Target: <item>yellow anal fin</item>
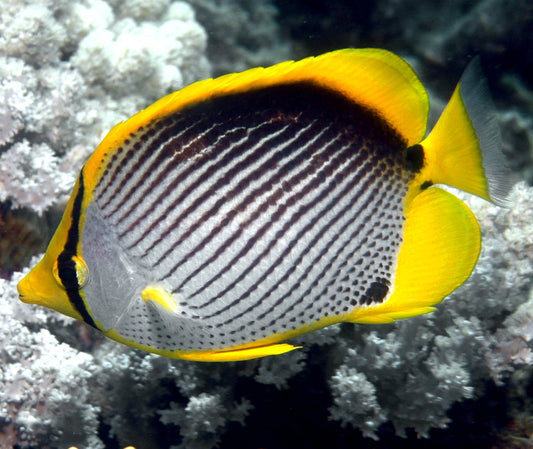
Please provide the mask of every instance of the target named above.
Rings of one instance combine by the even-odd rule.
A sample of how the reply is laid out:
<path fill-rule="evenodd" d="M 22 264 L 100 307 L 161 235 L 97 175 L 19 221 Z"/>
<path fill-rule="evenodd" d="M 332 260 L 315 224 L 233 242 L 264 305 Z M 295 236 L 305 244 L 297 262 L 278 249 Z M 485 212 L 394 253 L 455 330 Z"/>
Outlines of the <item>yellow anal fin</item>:
<path fill-rule="evenodd" d="M 437 187 L 433 187 L 416 196 L 406 210 L 406 221 L 391 293 L 383 304 L 355 310 L 352 314 L 350 321 L 370 323 L 384 323 L 425 313 L 435 310 L 432 306 L 438 303 L 459 286 L 469 277 L 477 261 L 481 245 L 479 226 L 475 217 L 468 207 L 455 196 Z"/>
<path fill-rule="evenodd" d="M 208 351 L 202 351 L 180 354 L 179 358 L 197 361 L 214 362 L 219 362 L 240 361 L 274 355 L 279 355 L 300 348 L 299 346 L 295 346 L 285 343 L 262 346 L 230 350 Z"/>
<path fill-rule="evenodd" d="M 250 347 L 238 347 L 226 349 L 202 350 L 178 350 L 160 349 L 153 346 L 146 345 L 120 335 L 114 328 L 103 332 L 107 337 L 126 345 L 137 349 L 157 354 L 169 358 L 180 359 L 203 362 L 218 362 L 241 361 L 273 355 L 280 355 L 301 347 L 302 346 L 295 346 L 285 343 L 259 344 L 261 345 Z"/>
<path fill-rule="evenodd" d="M 175 313 L 178 309 L 178 305 L 176 299 L 168 292 L 162 287 L 157 285 L 150 285 L 143 289 L 141 293 L 141 297 L 145 302 L 152 303 L 153 306 L 159 307 L 166 311 Z"/>

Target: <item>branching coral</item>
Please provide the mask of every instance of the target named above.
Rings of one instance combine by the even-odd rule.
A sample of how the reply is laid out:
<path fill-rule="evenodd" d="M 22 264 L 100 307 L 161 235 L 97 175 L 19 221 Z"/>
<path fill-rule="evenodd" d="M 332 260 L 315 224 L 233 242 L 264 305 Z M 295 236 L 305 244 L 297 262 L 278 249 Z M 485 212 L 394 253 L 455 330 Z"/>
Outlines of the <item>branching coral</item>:
<path fill-rule="evenodd" d="M 347 347 L 344 361 L 330 381 L 335 404 L 331 409 L 331 418 L 359 427 L 368 436 L 376 438 L 376 430 L 381 423 L 391 420 L 398 434 L 403 435 L 406 428 L 413 428 L 423 436 L 427 436 L 430 429 L 436 427 L 445 427 L 449 420 L 445 413 L 455 401 L 472 397 L 475 383 L 472 378 L 482 365 L 480 361 L 485 353 L 478 340 L 482 335 L 478 321 L 457 320 L 450 328 L 440 329 L 430 319 L 418 318 L 396 324 L 393 328 L 376 330 L 356 336 L 364 341 L 356 345 L 354 337 L 354 348 Z M 348 382 L 341 377 L 343 373 L 353 380 Z M 469 355 L 477 352 L 477 356 L 470 360 Z"/>
<path fill-rule="evenodd" d="M 56 198 L 72 189 L 74 182 L 74 177 L 72 173 L 66 173 L 60 170 L 58 158 L 46 143 L 32 145 L 25 139 L 14 144 L 6 151 L 0 155 L 0 201 L 11 199 L 15 206 L 30 205 L 36 212 L 41 213 L 54 203 Z"/>
<path fill-rule="evenodd" d="M 158 412 L 161 416 L 161 422 L 165 424 L 172 424 L 180 427 L 183 440 L 179 446 L 172 446 L 171 449 L 208 449 L 218 446 L 220 435 L 229 421 L 236 421 L 244 426 L 244 420 L 252 407 L 248 400 L 244 400 L 230 408 L 224 404 L 222 399 L 223 395 L 217 394 L 200 393 L 199 395 L 190 397 L 185 408 L 174 402 L 170 402 L 170 409 L 162 410 Z"/>
<path fill-rule="evenodd" d="M 15 308 L 10 305 L 18 300 L 12 286 L 0 279 L 0 301 L 2 312 L 0 331 L 0 358 L 2 365 L 0 372 L 0 442 L 2 447 L 13 447 L 15 442 L 21 447 L 30 447 L 38 445 L 42 447 L 67 447 L 74 443 L 82 442 L 88 447 L 99 449 L 105 448 L 94 432 L 98 425 L 99 406 L 90 402 L 90 381 L 94 374 L 93 357 L 58 341 L 46 328 L 33 331 L 14 317 Z M 34 320 L 43 324 L 46 317 L 38 312 Z"/>
<path fill-rule="evenodd" d="M 532 290 L 528 301 L 518 307 L 516 311 L 507 318 L 504 322 L 504 328 L 499 330 L 497 337 L 497 347 L 502 359 L 500 367 L 504 369 L 512 370 L 513 365 L 529 365 L 533 366 L 533 290 Z"/>
<path fill-rule="evenodd" d="M 125 16 L 127 5 L 118 5 L 120 17 L 110 28 L 94 28 L 80 41 L 79 46 L 71 59 L 72 63 L 90 84 L 98 86 L 116 98 L 129 96 L 133 93 L 142 93 L 143 99 L 148 98 L 156 99 L 162 95 L 198 79 L 199 75 L 207 75 L 208 71 L 207 61 L 200 57 L 205 49 L 205 33 L 194 21 L 193 11 L 184 3 L 174 3 L 169 8 L 157 2 L 152 9 L 138 7 L 133 9 L 133 17 Z M 155 20 L 146 22 L 146 18 Z"/>
<path fill-rule="evenodd" d="M 334 400 L 334 404 L 330 409 L 331 419 L 340 421 L 343 426 L 350 423 L 357 421 L 359 427 L 365 436 L 371 437 L 375 438 L 378 427 L 386 421 L 386 417 L 382 412 L 376 396 L 376 387 L 367 378 L 364 373 L 360 373 L 354 368 L 349 368 L 344 364 L 337 369 L 335 373 L 331 378 L 329 383 Z M 345 410 L 351 410 L 348 416 Z"/>
<path fill-rule="evenodd" d="M 21 6 L 19 1 L 7 0 L 0 10 L 0 135 L 0 201 L 12 198 L 14 206 L 25 206 L 40 213 L 71 190 L 73 176 L 79 169 L 83 161 L 113 125 L 162 96 L 195 80 L 209 76 L 209 66 L 205 57 L 206 36 L 204 30 L 195 20 L 192 9 L 186 3 L 165 1 L 139 2 L 115 1 L 110 4 L 97 0 L 28 2 Z M 38 162 L 41 176 L 39 182 L 34 178 Z"/>

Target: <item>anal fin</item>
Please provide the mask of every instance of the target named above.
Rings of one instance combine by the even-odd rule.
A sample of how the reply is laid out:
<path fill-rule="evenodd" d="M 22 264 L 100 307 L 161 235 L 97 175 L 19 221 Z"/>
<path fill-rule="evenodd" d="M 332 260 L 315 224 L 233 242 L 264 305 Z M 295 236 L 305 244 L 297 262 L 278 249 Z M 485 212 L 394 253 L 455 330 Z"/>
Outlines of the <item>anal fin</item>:
<path fill-rule="evenodd" d="M 260 346 L 239 349 L 204 351 L 193 352 L 180 354 L 180 358 L 197 361 L 214 362 L 219 362 L 240 361 L 273 355 L 279 355 L 299 348 L 299 346 L 295 346 L 285 343 Z"/>
<path fill-rule="evenodd" d="M 406 211 L 406 221 L 404 229 L 403 242 L 400 248 L 391 294 L 383 304 L 354 310 L 349 321 L 371 323 L 383 323 L 434 311 L 433 306 L 441 301 L 469 277 L 477 261 L 481 246 L 481 238 L 478 224 L 474 215 L 464 203 L 453 195 L 437 187 L 431 187 L 413 198 Z"/>
<path fill-rule="evenodd" d="M 238 347 L 231 349 L 223 349 L 175 352 L 158 351 L 156 352 L 166 356 L 196 361 L 217 362 L 239 361 L 252 359 L 266 356 L 283 354 L 299 347 L 284 343 L 274 343 L 251 347 Z M 163 320 L 171 318 L 171 315 L 177 313 L 179 306 L 175 297 L 165 289 L 158 285 L 149 285 L 142 290 L 141 297 L 146 303 L 155 308 Z"/>

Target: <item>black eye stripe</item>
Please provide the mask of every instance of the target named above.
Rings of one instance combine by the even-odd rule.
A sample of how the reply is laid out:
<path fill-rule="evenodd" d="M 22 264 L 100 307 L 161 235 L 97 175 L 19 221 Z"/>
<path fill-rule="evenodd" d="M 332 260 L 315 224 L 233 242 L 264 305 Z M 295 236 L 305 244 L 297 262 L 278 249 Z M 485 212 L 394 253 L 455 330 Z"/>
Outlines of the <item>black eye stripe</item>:
<path fill-rule="evenodd" d="M 72 290 L 79 290 L 80 287 L 77 276 L 76 265 L 72 257 L 73 255 L 63 251 L 58 258 L 57 263 L 58 274 L 64 287 L 67 291 Z"/>
<path fill-rule="evenodd" d="M 73 205 L 71 216 L 71 225 L 69 229 L 66 243 L 64 248 L 57 260 L 58 275 L 66 291 L 68 297 L 73 307 L 81 316 L 85 322 L 93 327 L 98 329 L 93 319 L 89 313 L 80 294 L 75 262 L 72 258 L 76 253 L 79 240 L 79 224 L 81 217 L 82 205 L 84 190 L 83 171 L 81 171 L 79 177 L 79 187 Z"/>

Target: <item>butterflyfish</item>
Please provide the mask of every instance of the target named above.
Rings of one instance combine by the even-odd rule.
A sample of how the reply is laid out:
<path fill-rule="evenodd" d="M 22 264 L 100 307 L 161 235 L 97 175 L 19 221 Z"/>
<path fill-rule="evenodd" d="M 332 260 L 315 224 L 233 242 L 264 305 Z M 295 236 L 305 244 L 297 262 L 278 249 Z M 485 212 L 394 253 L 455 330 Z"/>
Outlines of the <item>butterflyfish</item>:
<path fill-rule="evenodd" d="M 383 323 L 427 313 L 469 277 L 480 253 L 480 228 L 471 210 L 453 194 L 434 185 L 443 183 L 501 205 L 511 188 L 494 111 L 479 63 L 474 61 L 467 68 L 436 125 L 426 137 L 429 104 L 427 92 L 410 66 L 400 57 L 381 49 L 344 49 L 317 56 L 200 81 L 167 96 L 113 128 L 82 167 L 61 222 L 42 259 L 18 285 L 20 300 L 45 306 L 82 321 L 120 343 L 168 357 L 204 361 L 234 361 L 284 353 L 296 347 L 283 341 L 339 322 Z"/>

